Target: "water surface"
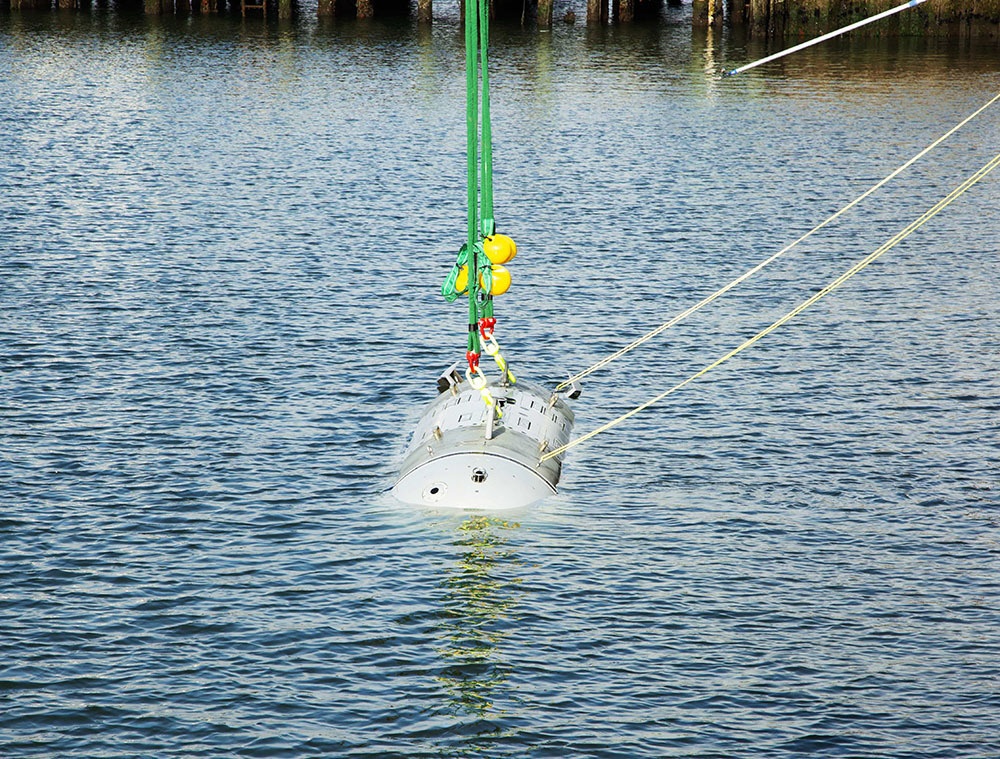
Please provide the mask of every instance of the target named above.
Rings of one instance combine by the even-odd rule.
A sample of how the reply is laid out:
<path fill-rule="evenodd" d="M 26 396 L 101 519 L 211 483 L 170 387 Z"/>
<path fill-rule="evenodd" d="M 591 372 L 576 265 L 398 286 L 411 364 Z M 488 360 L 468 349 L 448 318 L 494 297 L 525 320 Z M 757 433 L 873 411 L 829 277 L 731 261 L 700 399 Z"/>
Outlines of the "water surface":
<path fill-rule="evenodd" d="M 435 293 L 464 237 L 464 121 L 461 34 L 447 11 L 430 31 L 403 24 L 264 25 L 225 18 L 135 19 L 97 13 L 0 16 L 0 497 L 0 700 L 0 752 L 6 756 L 753 757 L 827 756 L 982 757 L 998 755 L 1000 406 L 999 180 L 992 175 L 838 292 L 753 348 L 652 410 L 569 454 L 560 493 L 535 508 L 503 517 L 411 510 L 386 494 L 438 372 L 464 354 L 463 310 Z M 498 301 L 499 337 L 519 374 L 553 384 L 669 318 L 820 222 L 1000 91 L 1000 58 L 995 47 L 915 41 L 838 41 L 729 81 L 713 75 L 768 51 L 733 38 L 691 33 L 687 7 L 637 29 L 496 30 L 493 73 L 497 219 L 520 246 L 511 292 Z M 991 110 L 845 218 L 730 295 L 589 380 L 575 408 L 580 433 L 648 399 L 741 343 L 891 237 L 994 155 L 1000 142 L 1000 112 Z"/>

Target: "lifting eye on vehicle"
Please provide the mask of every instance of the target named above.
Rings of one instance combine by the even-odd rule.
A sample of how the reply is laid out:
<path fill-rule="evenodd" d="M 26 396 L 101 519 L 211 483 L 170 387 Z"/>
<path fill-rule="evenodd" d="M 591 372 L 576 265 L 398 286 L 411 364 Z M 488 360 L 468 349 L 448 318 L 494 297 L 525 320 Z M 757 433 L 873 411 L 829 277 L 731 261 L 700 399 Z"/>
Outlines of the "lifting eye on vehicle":
<path fill-rule="evenodd" d="M 487 472 L 483 469 L 478 468 L 473 471 L 472 476 L 472 481 L 475 483 L 480 483 L 484 482 L 487 478 Z"/>

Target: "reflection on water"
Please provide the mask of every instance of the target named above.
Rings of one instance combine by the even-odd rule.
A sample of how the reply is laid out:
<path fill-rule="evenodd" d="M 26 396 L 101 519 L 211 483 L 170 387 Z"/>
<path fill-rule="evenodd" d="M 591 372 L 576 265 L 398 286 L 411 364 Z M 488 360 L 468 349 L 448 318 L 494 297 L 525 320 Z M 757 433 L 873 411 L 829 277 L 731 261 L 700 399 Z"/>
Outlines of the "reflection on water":
<path fill-rule="evenodd" d="M 450 570 L 443 584 L 447 591 L 443 616 L 441 653 L 448 662 L 440 678 L 450 694 L 450 705 L 457 716 L 471 716 L 477 719 L 488 719 L 493 712 L 498 691 L 508 679 L 510 666 L 502 657 L 499 646 L 512 627 L 512 610 L 518 601 L 520 579 L 510 573 L 522 563 L 513 552 L 507 549 L 506 531 L 517 529 L 519 525 L 496 517 L 472 516 L 462 523 L 454 544 L 461 552 L 457 566 Z"/>

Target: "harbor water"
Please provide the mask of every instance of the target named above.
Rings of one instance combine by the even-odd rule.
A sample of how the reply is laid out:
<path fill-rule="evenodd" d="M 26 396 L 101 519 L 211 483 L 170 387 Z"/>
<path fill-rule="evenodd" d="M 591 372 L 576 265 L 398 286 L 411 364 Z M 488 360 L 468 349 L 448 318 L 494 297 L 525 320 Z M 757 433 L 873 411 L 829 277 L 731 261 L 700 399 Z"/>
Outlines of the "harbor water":
<path fill-rule="evenodd" d="M 465 236 L 463 43 L 455 8 L 439 5 L 433 28 L 402 22 L 279 23 L 226 17 L 142 18 L 108 11 L 0 14 L 0 756 L 11 757 L 912 757 L 1000 756 L 1000 176 L 993 173 L 850 282 L 753 347 L 647 411 L 567 453 L 559 493 L 529 509 L 496 515 L 420 509 L 397 503 L 388 492 L 439 373 L 465 356 L 465 310 L 437 293 Z M 497 228 L 518 241 L 511 291 L 497 300 L 497 336 L 517 375 L 551 387 L 695 303 L 829 216 L 1000 92 L 1000 53 L 995 42 L 839 39 L 729 80 L 716 75 L 775 49 L 691 28 L 689 5 L 633 28 L 559 24 L 551 33 L 496 27 L 491 77 Z M 585 381 L 574 432 L 584 433 L 683 380 L 796 306 L 905 227 L 991 158 L 1000 147 L 1000 104 L 987 111 L 865 202 L 729 294 Z"/>

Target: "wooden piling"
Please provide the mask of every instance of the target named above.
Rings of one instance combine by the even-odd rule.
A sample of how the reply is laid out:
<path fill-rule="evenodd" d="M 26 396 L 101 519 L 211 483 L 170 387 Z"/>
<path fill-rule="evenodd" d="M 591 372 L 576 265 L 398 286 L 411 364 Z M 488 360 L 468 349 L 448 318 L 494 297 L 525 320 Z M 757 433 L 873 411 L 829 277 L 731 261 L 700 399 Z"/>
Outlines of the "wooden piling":
<path fill-rule="evenodd" d="M 173 14 L 175 11 L 174 0 L 144 0 L 144 11 L 146 15 L 158 15 Z"/>
<path fill-rule="evenodd" d="M 586 23 L 589 25 L 599 25 L 597 24 L 608 25 L 610 18 L 610 7 L 609 0 L 587 0 L 587 10 Z"/>
<path fill-rule="evenodd" d="M 694 26 L 699 27 L 704 27 L 709 25 L 709 0 L 693 0 L 692 5 L 692 21 Z"/>
<path fill-rule="evenodd" d="M 552 25 L 553 9 L 553 0 L 538 0 L 537 11 L 537 21 L 539 29 L 550 29 Z"/>
<path fill-rule="evenodd" d="M 741 26 L 747 23 L 749 14 L 749 4 L 748 0 L 727 0 L 728 4 L 726 14 L 730 25 L 737 25 Z"/>
<path fill-rule="evenodd" d="M 317 14 L 319 17 L 330 18 L 336 17 L 336 0 L 318 0 Z"/>
<path fill-rule="evenodd" d="M 724 17 L 723 8 L 723 0 L 708 0 L 708 20 L 710 25 L 715 28 L 719 28 L 722 26 Z"/>
<path fill-rule="evenodd" d="M 433 15 L 432 0 L 418 0 L 417 7 L 417 20 L 418 24 L 428 24 L 432 23 Z"/>
<path fill-rule="evenodd" d="M 770 0 L 749 0 L 749 24 L 751 28 L 751 32 L 754 36 L 763 37 L 768 36 L 770 31 L 770 10 L 771 4 Z"/>
<path fill-rule="evenodd" d="M 374 15 L 374 0 L 357 0 L 357 8 L 356 15 L 358 19 L 371 19 Z"/>
<path fill-rule="evenodd" d="M 635 16 L 635 0 L 618 0 L 617 5 L 616 21 L 620 23 L 633 23 Z"/>
<path fill-rule="evenodd" d="M 721 27 L 723 22 L 723 0 L 693 0 L 692 7 L 694 25 L 700 27 L 710 26 L 715 27 Z"/>

